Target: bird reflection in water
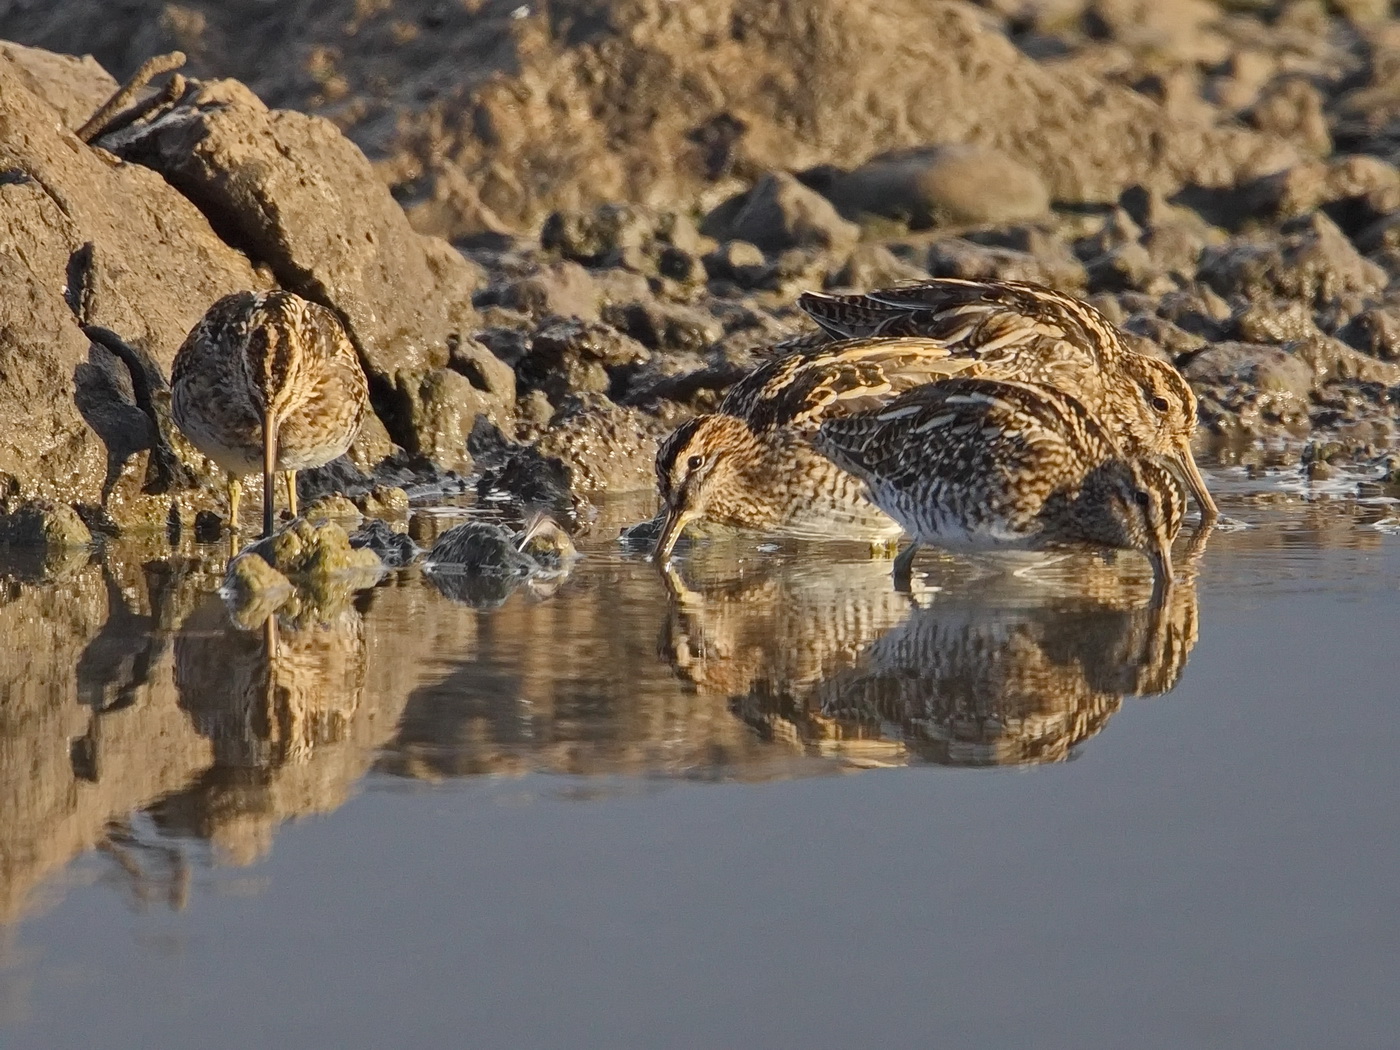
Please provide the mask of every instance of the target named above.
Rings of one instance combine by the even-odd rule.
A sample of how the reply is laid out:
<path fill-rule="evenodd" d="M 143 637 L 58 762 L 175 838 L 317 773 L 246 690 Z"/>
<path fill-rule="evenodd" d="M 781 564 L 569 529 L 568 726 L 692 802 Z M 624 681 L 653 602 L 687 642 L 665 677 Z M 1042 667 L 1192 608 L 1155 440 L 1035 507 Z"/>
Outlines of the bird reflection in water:
<path fill-rule="evenodd" d="M 247 628 L 236 611 L 212 595 L 185 620 L 174 642 L 175 680 L 180 705 L 199 733 L 211 741 L 214 761 L 189 787 L 162 800 L 150 812 L 161 830 L 209 839 L 229 861 L 248 863 L 265 853 L 281 820 L 339 806 L 368 763 L 368 750 L 357 736 L 372 730 L 375 719 L 361 716 L 366 679 L 366 639 L 362 613 L 348 600 L 269 615 L 257 626 Z"/>
<path fill-rule="evenodd" d="M 806 565 L 801 571 L 697 584 L 670 575 L 671 613 L 660 645 L 676 673 L 703 693 L 728 695 L 732 712 L 768 740 L 860 767 L 925 762 L 961 766 L 1022 765 L 1066 760 L 1079 744 L 1099 733 L 1127 696 L 1165 693 L 1176 687 L 1198 635 L 1195 571 L 1206 537 L 1198 532 L 1189 545 L 1178 584 L 1161 603 L 1149 598 L 1150 582 L 1083 558 L 1059 564 L 1055 576 L 978 575 L 949 560 L 933 573 L 934 587 L 919 600 L 895 605 L 880 601 L 891 589 L 881 565 L 865 580 L 859 564 Z"/>
<path fill-rule="evenodd" d="M 365 677 L 364 623 L 358 611 L 346 604 L 325 615 L 267 616 L 260 627 L 247 631 L 232 624 L 222 602 L 210 601 L 193 612 L 175 642 L 176 680 L 181 706 L 189 713 L 199 731 L 214 741 L 217 765 L 254 768 L 304 761 L 318 745 L 340 741 L 358 706 Z"/>
<path fill-rule="evenodd" d="M 794 562 L 768 558 L 747 560 L 725 545 L 698 548 L 686 561 L 684 577 L 670 564 L 661 569 L 669 594 L 669 610 L 657 648 L 679 677 L 707 696 L 804 690 L 852 662 L 867 645 L 902 621 L 910 609 L 909 597 L 891 588 L 888 561 L 865 558 L 854 560 L 811 559 Z"/>

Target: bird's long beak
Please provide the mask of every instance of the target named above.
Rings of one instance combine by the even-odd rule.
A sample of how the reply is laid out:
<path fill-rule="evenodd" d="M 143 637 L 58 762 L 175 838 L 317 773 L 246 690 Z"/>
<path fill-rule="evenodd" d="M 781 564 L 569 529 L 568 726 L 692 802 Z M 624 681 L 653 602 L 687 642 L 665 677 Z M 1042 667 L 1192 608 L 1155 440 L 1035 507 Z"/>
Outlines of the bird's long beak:
<path fill-rule="evenodd" d="M 652 555 L 652 560 L 662 564 L 667 560 L 686 525 L 697 515 L 687 507 L 668 507 L 658 539 Z"/>
<path fill-rule="evenodd" d="M 1195 462 L 1190 447 L 1184 444 L 1179 448 L 1173 462 L 1201 509 L 1202 523 L 1212 523 L 1219 518 L 1220 513 L 1216 504 L 1208 490 L 1204 479 Z"/>
<path fill-rule="evenodd" d="M 1174 580 L 1174 572 L 1169 541 L 1165 537 L 1157 536 L 1151 549 L 1145 552 L 1152 565 L 1154 576 L 1154 582 L 1152 599 L 1154 605 L 1161 603 L 1172 588 Z"/>

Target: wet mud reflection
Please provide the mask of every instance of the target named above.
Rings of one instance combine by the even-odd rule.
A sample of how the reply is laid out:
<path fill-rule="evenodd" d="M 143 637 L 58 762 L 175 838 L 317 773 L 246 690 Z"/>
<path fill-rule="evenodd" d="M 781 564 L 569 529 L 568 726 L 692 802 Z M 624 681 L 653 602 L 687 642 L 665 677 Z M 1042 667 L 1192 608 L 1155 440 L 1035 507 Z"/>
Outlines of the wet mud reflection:
<path fill-rule="evenodd" d="M 495 596 L 444 594 L 416 569 L 392 573 L 371 590 L 328 590 L 267 620 L 218 597 L 224 552 L 191 547 L 174 554 L 154 539 L 56 558 L 0 561 L 0 865 L 0 922 L 26 913 L 44 882 L 82 853 L 98 849 L 134 902 L 182 903 L 189 892 L 191 863 L 250 863 L 266 853 L 284 821 L 340 807 L 369 775 L 426 780 L 533 772 L 758 780 L 895 764 L 1001 765 L 1063 761 L 1092 740 L 1134 697 L 1169 692 L 1182 677 L 1201 627 L 1195 584 L 1183 579 L 1164 606 L 1152 608 L 1146 566 L 1075 561 L 1029 580 L 931 560 L 923 593 L 900 594 L 890 585 L 889 564 L 852 552 L 759 551 L 751 544 L 697 546 L 670 577 L 600 541 L 570 574 Z M 1364 513 L 1332 510 L 1313 521 L 1294 515 L 1286 527 L 1217 534 L 1206 562 L 1214 580 L 1248 575 L 1251 552 L 1279 553 L 1309 544 L 1369 548 L 1384 541 Z M 1199 556 L 1178 547 L 1178 561 L 1192 567 Z"/>

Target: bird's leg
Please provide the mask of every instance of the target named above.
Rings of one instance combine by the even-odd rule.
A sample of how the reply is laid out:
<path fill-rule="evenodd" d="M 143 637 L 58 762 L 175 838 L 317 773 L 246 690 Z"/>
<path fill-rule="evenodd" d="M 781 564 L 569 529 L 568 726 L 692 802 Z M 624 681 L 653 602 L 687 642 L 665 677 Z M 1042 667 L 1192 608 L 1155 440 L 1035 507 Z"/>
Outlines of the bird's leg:
<path fill-rule="evenodd" d="M 264 438 L 263 490 L 264 506 L 264 519 L 263 538 L 273 535 L 275 523 L 274 502 L 277 449 L 277 426 L 275 418 L 265 417 L 263 422 Z"/>
<path fill-rule="evenodd" d="M 295 519 L 298 515 L 297 487 L 296 486 L 296 470 L 288 470 L 284 475 L 286 488 L 287 498 L 292 518 Z"/>
<path fill-rule="evenodd" d="M 913 562 L 920 545 L 917 541 L 911 541 L 910 545 L 894 559 L 893 573 L 896 590 L 906 591 L 910 589 Z"/>
<path fill-rule="evenodd" d="M 242 488 L 240 476 L 231 473 L 228 478 L 227 490 L 228 496 L 229 530 L 236 534 L 239 530 L 239 515 L 241 502 Z"/>

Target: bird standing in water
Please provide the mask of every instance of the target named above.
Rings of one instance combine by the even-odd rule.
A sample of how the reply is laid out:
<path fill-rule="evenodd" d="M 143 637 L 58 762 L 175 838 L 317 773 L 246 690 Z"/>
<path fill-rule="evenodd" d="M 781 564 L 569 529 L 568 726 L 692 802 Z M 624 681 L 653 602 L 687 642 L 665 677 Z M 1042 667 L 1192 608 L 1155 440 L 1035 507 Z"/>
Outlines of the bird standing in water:
<path fill-rule="evenodd" d="M 927 338 L 877 338 L 832 343 L 771 360 L 732 386 L 715 413 L 688 419 L 659 445 L 655 469 L 664 517 L 654 554 L 664 561 L 688 523 L 698 519 L 797 538 L 849 538 L 884 543 L 898 539 L 901 527 L 869 500 L 861 483 L 814 449 L 810 440 L 823 420 L 878 406 L 900 393 L 969 367 L 965 361 L 951 361 L 942 345 Z"/>
<path fill-rule="evenodd" d="M 235 293 L 216 301 L 191 331 L 177 353 L 172 370 L 172 414 L 176 424 L 196 448 L 229 474 L 229 525 L 237 532 L 242 474 L 263 472 L 263 535 L 273 532 L 275 473 L 284 471 L 288 504 L 294 517 L 297 511 L 295 472 L 323 465 L 345 453 L 360 430 L 368 402 L 367 380 L 343 324 L 331 310 L 286 291 Z"/>
<path fill-rule="evenodd" d="M 920 336 L 938 340 L 951 358 L 968 362 L 967 374 L 1044 384 L 1068 392 L 1096 416 L 1127 455 L 1159 457 L 1171 465 L 1193 493 L 1206 524 L 1219 518 L 1218 509 L 1195 462 L 1190 445 L 1196 426 L 1197 404 L 1193 391 L 1172 363 L 1132 351 L 1115 325 L 1089 304 L 1040 285 L 1024 282 L 939 278 L 920 283 L 850 295 L 806 292 L 798 303 L 832 339 Z"/>
<path fill-rule="evenodd" d="M 914 541 L 895 561 L 896 579 L 907 583 L 915 553 L 922 542 L 957 551 L 1123 549 L 1143 552 L 1153 565 L 1156 594 L 1164 594 L 1172 580 L 1170 545 L 1181 527 L 1186 494 L 1174 476 L 1156 460 L 1123 456 L 1104 428 L 1075 397 L 1052 387 L 976 377 L 955 377 L 908 392 L 880 408 L 823 423 L 812 444 L 868 486 L 871 500 L 905 528 Z"/>

